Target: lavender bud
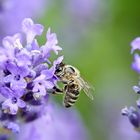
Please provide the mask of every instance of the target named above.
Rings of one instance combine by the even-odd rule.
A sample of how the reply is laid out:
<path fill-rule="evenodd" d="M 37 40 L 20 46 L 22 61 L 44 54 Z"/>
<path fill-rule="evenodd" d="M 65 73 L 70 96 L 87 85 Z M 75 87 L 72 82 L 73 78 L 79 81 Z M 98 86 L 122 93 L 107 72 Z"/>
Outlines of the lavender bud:
<path fill-rule="evenodd" d="M 134 107 L 129 107 L 131 108 L 124 107 L 126 108 L 122 109 L 122 115 L 123 115 L 127 116 L 132 125 L 136 128 L 138 128 L 140 125 L 140 115 L 136 110 Z"/>
<path fill-rule="evenodd" d="M 137 86 L 133 86 L 133 90 L 137 93 L 140 94 L 140 88 Z"/>

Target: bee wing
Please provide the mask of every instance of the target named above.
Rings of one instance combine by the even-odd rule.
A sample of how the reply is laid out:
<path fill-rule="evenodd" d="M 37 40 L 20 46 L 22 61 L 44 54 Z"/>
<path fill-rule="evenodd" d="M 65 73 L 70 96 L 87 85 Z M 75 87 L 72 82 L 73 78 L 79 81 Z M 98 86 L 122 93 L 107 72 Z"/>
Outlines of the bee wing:
<path fill-rule="evenodd" d="M 92 94 L 94 91 L 94 87 L 91 86 L 85 81 L 80 77 L 79 80 L 80 80 L 81 86 L 85 94 L 92 100 L 94 99 Z"/>

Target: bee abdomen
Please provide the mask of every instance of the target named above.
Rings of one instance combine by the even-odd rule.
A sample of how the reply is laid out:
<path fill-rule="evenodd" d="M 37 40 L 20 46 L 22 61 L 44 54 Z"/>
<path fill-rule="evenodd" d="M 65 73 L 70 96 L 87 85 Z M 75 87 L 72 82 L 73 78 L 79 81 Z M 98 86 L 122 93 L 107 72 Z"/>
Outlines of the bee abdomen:
<path fill-rule="evenodd" d="M 79 91 L 77 94 L 68 92 L 68 94 L 67 92 L 64 98 L 64 106 L 67 108 L 71 107 L 73 104 L 74 106 L 74 104 L 77 100 L 79 95 Z"/>

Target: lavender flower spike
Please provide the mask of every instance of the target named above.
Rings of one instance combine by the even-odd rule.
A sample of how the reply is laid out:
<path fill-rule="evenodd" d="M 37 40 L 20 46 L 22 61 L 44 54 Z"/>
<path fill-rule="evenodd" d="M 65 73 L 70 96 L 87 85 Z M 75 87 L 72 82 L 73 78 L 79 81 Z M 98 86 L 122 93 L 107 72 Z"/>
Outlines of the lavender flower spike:
<path fill-rule="evenodd" d="M 40 115 L 40 111 L 37 106 L 41 106 L 41 108 L 47 106 L 48 97 L 49 95 L 48 90 L 53 90 L 54 86 L 56 86 L 58 80 L 55 75 L 56 64 L 62 63 L 63 57 L 58 57 L 58 59 L 51 63 L 49 59 L 51 56 L 51 51 L 54 51 L 58 56 L 58 52 L 63 49 L 58 46 L 58 41 L 55 33 L 51 33 L 49 28 L 47 35 L 47 40 L 44 44 L 40 46 L 37 41 L 36 36 L 42 34 L 44 28 L 41 24 L 37 24 L 33 22 L 31 18 L 25 18 L 22 23 L 22 29 L 23 33 L 19 34 L 19 32 L 12 36 L 8 36 L 3 39 L 3 48 L 0 49 L 0 54 L 1 58 L 0 65 L 1 70 L 0 73 L 0 95 L 2 98 L 0 104 L 1 108 L 0 109 L 1 113 L 0 120 L 2 122 L 3 126 L 10 130 L 19 131 L 17 125 L 23 120 L 26 122 L 37 119 L 42 113 Z M 24 41 L 20 38 L 25 38 Z M 8 117 L 2 117 L 6 115 Z M 25 37 L 22 36 L 25 35 Z"/>
<path fill-rule="evenodd" d="M 136 129 L 134 130 L 138 130 L 139 132 L 140 128 L 140 97 L 136 102 L 137 108 L 139 109 L 137 109 L 133 107 L 132 106 L 128 108 L 126 106 L 123 110 L 122 108 L 122 115 L 127 116 L 130 122 L 133 126 Z M 140 37 L 137 37 L 137 38 L 133 40 L 131 44 L 132 48 L 131 49 L 131 53 L 134 53 L 134 60 L 132 64 L 132 69 L 134 69 L 139 75 L 140 73 L 140 58 L 139 54 L 133 52 L 136 50 L 140 51 Z M 138 85 L 139 86 L 135 85 L 132 87 L 135 93 L 140 94 L 140 81 Z"/>

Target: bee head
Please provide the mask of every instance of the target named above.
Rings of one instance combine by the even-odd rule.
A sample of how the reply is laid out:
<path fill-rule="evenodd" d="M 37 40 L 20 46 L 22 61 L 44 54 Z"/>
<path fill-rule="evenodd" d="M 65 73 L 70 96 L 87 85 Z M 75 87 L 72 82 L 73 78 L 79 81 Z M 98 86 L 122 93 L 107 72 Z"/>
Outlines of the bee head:
<path fill-rule="evenodd" d="M 61 63 L 56 65 L 55 75 L 59 77 L 61 77 L 62 76 L 64 72 L 64 68 L 65 64 L 61 62 Z"/>

